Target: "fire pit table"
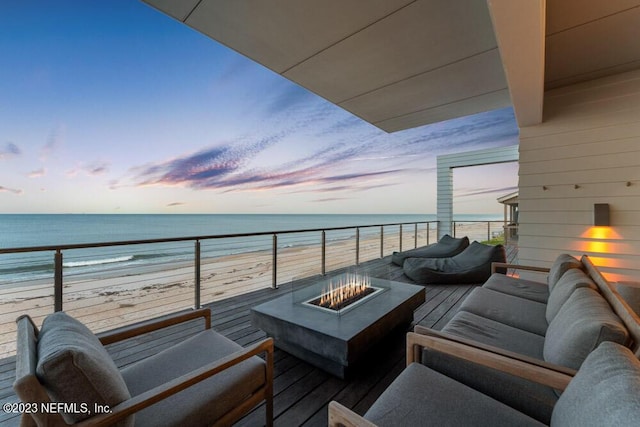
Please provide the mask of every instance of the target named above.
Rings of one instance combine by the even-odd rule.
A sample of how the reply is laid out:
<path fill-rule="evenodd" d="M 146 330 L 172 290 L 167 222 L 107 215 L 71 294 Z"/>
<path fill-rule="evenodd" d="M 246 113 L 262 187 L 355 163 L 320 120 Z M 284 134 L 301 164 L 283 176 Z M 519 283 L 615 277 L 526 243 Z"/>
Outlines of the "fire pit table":
<path fill-rule="evenodd" d="M 323 279 L 312 285 L 298 289 L 252 308 L 251 313 L 251 323 L 274 338 L 276 346 L 340 378 L 345 378 L 349 370 L 368 350 L 396 327 L 402 324 L 409 324 L 413 319 L 413 311 L 425 301 L 425 287 L 374 278 L 364 278 L 350 273 Z M 362 298 L 353 294 L 352 285 L 364 289 Z M 343 301 L 323 304 L 320 300 L 336 300 L 342 294 L 348 302 Z"/>

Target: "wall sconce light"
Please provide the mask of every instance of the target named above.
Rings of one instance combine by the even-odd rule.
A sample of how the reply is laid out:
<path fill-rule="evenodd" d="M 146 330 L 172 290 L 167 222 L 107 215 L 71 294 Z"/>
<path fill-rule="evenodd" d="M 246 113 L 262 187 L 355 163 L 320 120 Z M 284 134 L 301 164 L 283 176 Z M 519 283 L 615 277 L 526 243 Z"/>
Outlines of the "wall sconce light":
<path fill-rule="evenodd" d="M 594 226 L 610 226 L 610 221 L 609 204 L 603 203 L 599 204 L 594 204 Z"/>

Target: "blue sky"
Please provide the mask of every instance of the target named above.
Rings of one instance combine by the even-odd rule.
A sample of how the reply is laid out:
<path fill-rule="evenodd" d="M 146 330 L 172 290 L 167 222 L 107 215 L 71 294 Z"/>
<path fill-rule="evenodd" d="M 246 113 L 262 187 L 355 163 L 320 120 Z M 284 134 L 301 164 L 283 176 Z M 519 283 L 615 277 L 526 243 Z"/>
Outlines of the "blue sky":
<path fill-rule="evenodd" d="M 517 128 L 511 108 L 504 109 L 391 134 L 386 133 L 223 46 L 135 0 L 17 1 L 4 1 L 0 29 L 0 213 L 434 213 L 436 201 L 436 155 L 517 144 Z M 458 170 L 454 172 L 455 213 L 483 213 L 502 212 L 495 198 L 515 190 L 517 183 L 517 164 L 508 164 Z"/>

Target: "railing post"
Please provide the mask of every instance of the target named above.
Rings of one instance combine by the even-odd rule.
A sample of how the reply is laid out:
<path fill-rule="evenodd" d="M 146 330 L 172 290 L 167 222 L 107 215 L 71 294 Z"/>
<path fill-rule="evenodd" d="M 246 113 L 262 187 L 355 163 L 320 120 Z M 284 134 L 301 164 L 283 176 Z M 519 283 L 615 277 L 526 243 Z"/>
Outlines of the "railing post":
<path fill-rule="evenodd" d="M 489 221 L 487 221 L 487 241 L 488 241 L 492 240 L 490 238 L 490 228 L 491 222 Z"/>
<path fill-rule="evenodd" d="M 414 248 L 417 248 L 418 236 L 418 223 L 414 223 Z M 427 236 L 428 234 L 428 226 L 427 228 Z"/>
<path fill-rule="evenodd" d="M 403 226 L 401 223 L 399 226 L 399 251 L 402 252 L 402 248 L 403 232 Z"/>
<path fill-rule="evenodd" d="M 194 285 L 194 309 L 198 309 L 201 308 L 201 303 L 200 299 L 201 293 L 201 252 L 200 241 L 196 239 L 195 243 L 195 247 L 194 268 L 195 272 Z"/>
<path fill-rule="evenodd" d="M 427 243 L 425 244 L 429 245 L 430 243 L 430 222 L 427 222 Z"/>
<path fill-rule="evenodd" d="M 277 234 L 273 233 L 272 246 L 272 287 L 273 289 L 277 289 Z"/>
<path fill-rule="evenodd" d="M 356 266 L 359 265 L 359 260 L 360 240 L 360 231 L 359 227 L 356 227 L 356 257 L 355 262 Z"/>
<path fill-rule="evenodd" d="M 322 230 L 321 239 L 321 274 L 324 276 L 326 272 L 326 235 L 325 230 Z"/>
<path fill-rule="evenodd" d="M 380 258 L 383 258 L 384 256 L 384 226 L 381 226 L 380 229 Z"/>
<path fill-rule="evenodd" d="M 455 239 L 456 235 L 456 221 L 453 221 L 453 236 Z"/>
<path fill-rule="evenodd" d="M 63 255 L 60 249 L 57 249 L 54 258 L 54 311 L 58 312 L 63 310 Z"/>

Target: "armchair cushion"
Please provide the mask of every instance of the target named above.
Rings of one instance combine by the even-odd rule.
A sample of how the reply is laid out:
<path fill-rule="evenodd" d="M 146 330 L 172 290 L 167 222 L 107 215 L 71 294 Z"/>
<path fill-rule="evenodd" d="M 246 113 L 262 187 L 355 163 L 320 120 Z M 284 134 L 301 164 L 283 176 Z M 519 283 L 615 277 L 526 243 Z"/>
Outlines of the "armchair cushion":
<path fill-rule="evenodd" d="M 391 426 L 423 425 L 444 426 L 477 425 L 482 426 L 542 426 L 543 424 L 500 402 L 448 377 L 417 363 L 409 365 L 383 393 L 363 417 L 382 427 Z"/>
<path fill-rule="evenodd" d="M 551 420 L 551 426 L 574 427 L 591 425 L 598 426 L 610 425 L 620 427 L 637 426 L 640 419 L 640 362 L 629 349 L 610 342 L 603 342 L 596 350 L 589 355 L 578 372 L 559 399 L 554 409 Z"/>
<path fill-rule="evenodd" d="M 213 419 L 218 419 L 266 383 L 266 364 L 261 358 L 254 356 L 228 369 L 138 412 L 135 426 L 172 426 L 205 425 Z M 122 374 L 131 394 L 135 396 L 238 351 L 244 350 L 241 346 L 212 330 L 206 330 L 178 344 L 123 369 Z"/>
<path fill-rule="evenodd" d="M 578 370 L 584 360 L 601 342 L 610 341 L 625 344 L 628 340 L 628 332 L 619 318 L 615 315 L 606 301 L 599 293 L 589 288 L 578 288 L 572 294 L 549 325 L 544 342 L 543 356 L 546 361 Z"/>
<path fill-rule="evenodd" d="M 38 360 L 36 374 L 53 400 L 57 402 L 87 404 L 92 408 L 94 404 L 108 405 L 112 407 L 121 402 L 130 398 L 130 393 L 117 367 L 99 340 L 85 325 L 63 312 L 57 312 L 46 318 L 41 329 L 38 340 Z M 89 417 L 91 413 L 63 413 L 63 417 L 67 423 L 74 423 Z M 129 423 L 125 422 L 119 425 L 133 424 L 133 417 L 128 418 Z"/>

